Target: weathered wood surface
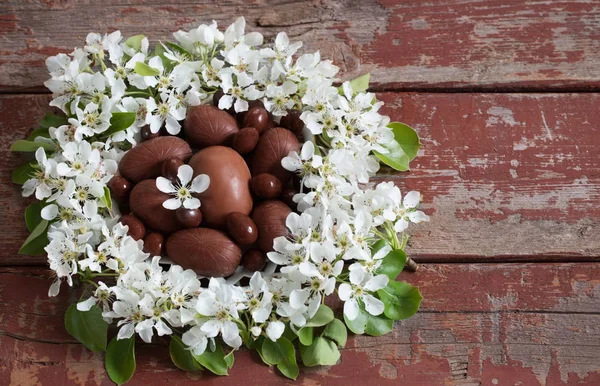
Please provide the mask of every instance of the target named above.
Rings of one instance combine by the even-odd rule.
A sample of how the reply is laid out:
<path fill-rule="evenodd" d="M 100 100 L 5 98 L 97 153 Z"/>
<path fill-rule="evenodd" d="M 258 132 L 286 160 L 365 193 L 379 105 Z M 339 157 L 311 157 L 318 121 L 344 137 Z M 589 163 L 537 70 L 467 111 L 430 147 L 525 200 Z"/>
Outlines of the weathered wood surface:
<path fill-rule="evenodd" d="M 297 383 L 288 382 L 245 350 L 236 355 L 236 364 L 227 378 L 181 372 L 170 363 L 165 340 L 151 346 L 140 343 L 136 354 L 138 367 L 131 385 L 154 384 L 171 384 L 185 385 L 200 381 L 215 385 L 246 384 L 274 385 L 279 384 L 338 385 L 358 384 L 381 385 L 491 385 L 552 385 L 599 384 L 600 377 L 600 266 L 592 263 L 539 263 L 535 264 L 498 264 L 448 265 L 426 264 L 417 274 L 403 274 L 402 278 L 420 287 L 425 299 L 421 310 L 415 317 L 397 324 L 391 335 L 380 337 L 352 337 L 343 352 L 341 363 L 333 367 L 303 368 Z M 79 295 L 64 290 L 58 298 L 47 298 L 47 289 L 51 281 L 49 271 L 36 268 L 0 269 L 0 384 L 21 385 L 53 384 L 58 385 L 106 385 L 111 384 L 103 369 L 103 355 L 91 353 L 71 338 L 64 329 L 62 320 L 65 309 Z"/>
<path fill-rule="evenodd" d="M 244 14 L 251 28 L 271 37 L 283 29 L 294 39 L 303 40 L 307 50 L 319 50 L 341 67 L 347 77 L 371 71 L 377 88 L 510 88 L 597 89 L 600 85 L 600 51 L 597 44 L 600 39 L 600 14 L 597 2 L 584 0 L 539 0 L 524 2 L 517 0 L 458 0 L 410 1 L 388 0 L 295 1 L 239 0 L 220 2 L 205 0 L 191 2 L 169 1 L 76 1 L 5 0 L 0 7 L 0 90 L 41 90 L 46 76 L 44 61 L 47 56 L 70 51 L 76 46 L 81 46 L 88 32 L 93 31 L 104 33 L 118 29 L 128 36 L 145 33 L 153 39 L 170 39 L 174 30 L 191 28 L 214 19 L 224 25 Z"/>
<path fill-rule="evenodd" d="M 420 190 L 424 196 L 424 207 L 432 222 L 413 227 L 410 254 L 419 261 L 498 261 L 597 260 L 600 256 L 600 158 L 597 153 L 600 143 L 597 126 L 600 121 L 600 94 L 441 94 L 381 93 L 378 97 L 386 102 L 386 111 L 392 118 L 413 125 L 422 137 L 423 147 L 414 162 L 412 171 L 398 176 L 389 173 L 381 178 L 394 180 L 403 191 Z M 27 235 L 22 215 L 28 201 L 21 198 L 20 188 L 10 182 L 10 171 L 25 159 L 8 151 L 10 144 L 23 136 L 47 110 L 48 95 L 0 95 L 0 154 L 7 161 L 0 163 L 1 222 L 0 231 L 3 235 L 3 247 L 0 251 L 0 264 L 36 264 L 45 262 L 45 257 L 25 257 L 15 254 Z"/>

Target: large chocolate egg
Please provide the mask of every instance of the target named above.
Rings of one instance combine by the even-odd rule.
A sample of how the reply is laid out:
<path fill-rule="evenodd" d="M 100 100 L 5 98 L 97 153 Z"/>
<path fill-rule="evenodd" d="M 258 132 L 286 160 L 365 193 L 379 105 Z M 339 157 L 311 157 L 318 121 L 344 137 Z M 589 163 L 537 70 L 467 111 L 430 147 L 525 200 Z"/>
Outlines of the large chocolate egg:
<path fill-rule="evenodd" d="M 216 277 L 225 277 L 231 275 L 240 264 L 242 253 L 240 247 L 223 232 L 208 228 L 194 228 L 179 231 L 173 234 L 168 238 L 166 245 L 167 256 L 185 269 L 191 269 L 201 276 Z"/>
<path fill-rule="evenodd" d="M 171 136 L 163 136 L 143 142 L 134 147 L 125 154 L 119 163 L 119 172 L 125 178 L 136 183 L 143 180 L 154 178 L 160 176 L 163 161 L 172 158 L 178 158 L 183 161 L 187 161 L 192 155 L 191 149 L 187 142 L 180 138 Z"/>
<path fill-rule="evenodd" d="M 273 251 L 273 240 L 280 236 L 288 236 L 288 231 L 286 224 L 287 216 L 291 213 L 291 209 L 287 205 L 280 201 L 276 200 L 268 200 L 257 205 L 252 214 L 252 218 L 258 229 L 258 236 L 257 245 L 265 253 Z"/>
<path fill-rule="evenodd" d="M 232 136 L 239 131 L 236 119 L 226 112 L 212 105 L 200 105 L 189 108 L 184 125 L 184 131 L 188 140 L 192 146 L 200 148 L 225 144 L 230 141 Z"/>
<path fill-rule="evenodd" d="M 162 206 L 163 202 L 174 197 L 171 195 L 160 191 L 156 186 L 156 180 L 150 179 L 141 182 L 135 185 L 130 195 L 129 201 L 131 209 L 144 223 L 148 227 L 162 233 L 172 233 L 184 227 L 177 221 L 176 211 L 167 209 Z"/>
<path fill-rule="evenodd" d="M 230 148 L 221 146 L 213 146 L 204 149 L 195 154 L 188 163 L 194 169 L 194 176 L 205 174 L 211 178 L 208 190 L 196 196 L 201 200 L 201 207 L 203 218 L 209 227 L 225 228 L 227 216 L 234 211 L 247 215 L 251 212 L 253 203 L 250 192 L 249 183 L 251 178 L 249 170 L 244 160 L 237 152 Z"/>
<path fill-rule="evenodd" d="M 299 143 L 296 137 L 291 131 L 280 127 L 267 130 L 261 137 L 254 151 L 252 161 L 252 175 L 256 176 L 263 173 L 268 173 L 277 177 L 281 182 L 284 187 L 290 176 L 290 172 L 283 168 L 281 161 L 284 157 L 288 156 L 290 152 L 299 150 Z"/>

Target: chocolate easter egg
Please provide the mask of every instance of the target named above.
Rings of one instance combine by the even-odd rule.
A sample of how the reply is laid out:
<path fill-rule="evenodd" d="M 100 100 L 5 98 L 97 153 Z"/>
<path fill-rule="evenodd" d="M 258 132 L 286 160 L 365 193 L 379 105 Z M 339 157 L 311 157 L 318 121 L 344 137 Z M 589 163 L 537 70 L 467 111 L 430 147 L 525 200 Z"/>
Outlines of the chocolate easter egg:
<path fill-rule="evenodd" d="M 260 106 L 250 107 L 243 117 L 243 127 L 253 127 L 257 129 L 261 133 L 268 129 L 272 127 L 273 123 L 268 111 L 263 107 Z"/>
<path fill-rule="evenodd" d="M 192 155 L 191 149 L 187 142 L 180 138 L 169 136 L 162 136 L 157 138 L 151 139 L 143 142 L 134 147 L 125 154 L 119 163 L 119 172 L 125 178 L 136 183 L 148 179 L 155 178 L 160 176 L 163 161 L 172 158 L 178 158 L 186 162 Z"/>
<path fill-rule="evenodd" d="M 286 129 L 278 127 L 267 130 L 261 137 L 254 151 L 252 159 L 252 175 L 256 176 L 263 173 L 268 173 L 277 177 L 281 182 L 284 187 L 291 175 L 291 173 L 282 167 L 281 161 L 284 157 L 288 156 L 290 152 L 299 150 L 299 142 L 293 133 Z"/>
<path fill-rule="evenodd" d="M 239 131 L 236 119 L 226 112 L 212 105 L 200 105 L 189 108 L 186 119 L 184 123 L 184 131 L 188 140 L 192 146 L 200 148 L 225 144 L 230 141 L 232 136 Z"/>
<path fill-rule="evenodd" d="M 258 229 L 258 236 L 257 245 L 265 253 L 273 251 L 273 240 L 278 237 L 288 235 L 288 230 L 286 226 L 286 218 L 291 213 L 291 209 L 281 201 L 275 200 L 268 200 L 257 205 L 252 214 L 252 218 Z"/>
<path fill-rule="evenodd" d="M 281 126 L 291 131 L 297 135 L 301 135 L 304 127 L 304 122 L 300 119 L 301 111 L 297 110 L 290 110 L 287 114 L 281 118 L 280 123 Z"/>
<path fill-rule="evenodd" d="M 258 233 L 256 226 L 250 217 L 244 214 L 237 212 L 231 212 L 227 218 L 227 230 L 229 234 L 238 244 L 245 245 L 249 245 L 257 241 Z"/>
<path fill-rule="evenodd" d="M 151 232 L 146 234 L 144 238 L 144 242 L 143 251 L 150 254 L 152 256 L 162 256 L 164 248 L 164 237 L 161 233 L 155 232 Z"/>
<path fill-rule="evenodd" d="M 156 186 L 156 180 L 150 179 L 141 182 L 135 185 L 130 195 L 130 206 L 132 211 L 150 228 L 163 233 L 172 233 L 184 227 L 178 222 L 175 211 L 167 209 L 162 206 L 163 202 L 174 197 L 171 195 L 160 191 Z"/>
<path fill-rule="evenodd" d="M 146 231 L 145 225 L 136 217 L 132 215 L 123 215 L 119 220 L 121 224 L 128 226 L 128 235 L 137 241 L 145 237 Z"/>
<path fill-rule="evenodd" d="M 267 173 L 263 173 L 253 177 L 251 181 L 251 187 L 252 191 L 257 197 L 267 199 L 272 199 L 278 197 L 282 192 L 282 185 L 279 179 L 272 175 Z"/>
<path fill-rule="evenodd" d="M 252 272 L 259 271 L 263 269 L 267 261 L 267 256 L 261 251 L 257 249 L 246 251 L 242 257 L 241 264 L 248 270 Z"/>
<path fill-rule="evenodd" d="M 195 154 L 188 163 L 194 169 L 194 177 L 200 174 L 207 174 L 211 180 L 207 190 L 197 195 L 201 202 L 202 217 L 208 226 L 224 229 L 226 225 L 226 219 L 229 213 L 236 212 L 248 215 L 252 209 L 252 199 L 249 188 L 250 172 L 244 160 L 237 152 L 230 148 L 221 146 L 213 146 L 204 149 Z"/>
<path fill-rule="evenodd" d="M 191 269 L 201 276 L 216 277 L 225 277 L 231 275 L 238 266 L 241 260 L 242 253 L 240 247 L 223 232 L 208 228 L 192 228 L 179 231 L 171 235 L 168 239 L 166 245 L 167 256 L 185 269 Z"/>
<path fill-rule="evenodd" d="M 259 140 L 259 132 L 255 128 L 251 127 L 247 127 L 242 129 L 234 135 L 232 142 L 232 148 L 242 155 L 244 155 L 252 151 L 256 146 Z"/>

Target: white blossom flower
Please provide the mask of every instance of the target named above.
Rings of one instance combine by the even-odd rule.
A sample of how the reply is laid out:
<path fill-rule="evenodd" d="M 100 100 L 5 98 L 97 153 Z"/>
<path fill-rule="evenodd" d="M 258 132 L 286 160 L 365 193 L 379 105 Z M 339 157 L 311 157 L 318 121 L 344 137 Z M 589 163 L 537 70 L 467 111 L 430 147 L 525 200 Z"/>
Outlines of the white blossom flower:
<path fill-rule="evenodd" d="M 380 315 L 384 310 L 384 305 L 382 301 L 374 297 L 371 293 L 386 287 L 389 279 L 386 275 L 381 275 L 373 276 L 362 270 L 354 270 L 350 272 L 350 284 L 346 283 L 341 283 L 338 289 L 338 294 L 341 300 L 344 301 L 344 314 L 350 320 L 354 320 L 358 316 L 359 310 L 359 301 L 363 303 L 366 311 L 372 315 Z"/>
<path fill-rule="evenodd" d="M 226 284 L 223 279 L 211 278 L 209 284 L 209 288 L 200 293 L 196 306 L 196 310 L 202 315 L 209 318 L 201 327 L 201 331 L 207 333 L 208 337 L 214 337 L 221 333 L 223 339 L 226 344 L 234 348 L 238 348 L 242 343 L 237 324 L 231 319 L 239 319 L 236 299 L 233 286 Z"/>
<path fill-rule="evenodd" d="M 177 182 L 174 183 L 163 177 L 156 178 L 156 186 L 161 192 L 168 193 L 176 197 L 169 199 L 162 203 L 166 209 L 175 210 L 182 206 L 187 209 L 196 209 L 200 207 L 201 203 L 199 199 L 192 196 L 192 192 L 198 194 L 207 190 L 210 184 L 210 176 L 203 174 L 198 175 L 192 179 L 193 173 L 193 169 L 188 165 L 181 165 L 178 170 Z"/>

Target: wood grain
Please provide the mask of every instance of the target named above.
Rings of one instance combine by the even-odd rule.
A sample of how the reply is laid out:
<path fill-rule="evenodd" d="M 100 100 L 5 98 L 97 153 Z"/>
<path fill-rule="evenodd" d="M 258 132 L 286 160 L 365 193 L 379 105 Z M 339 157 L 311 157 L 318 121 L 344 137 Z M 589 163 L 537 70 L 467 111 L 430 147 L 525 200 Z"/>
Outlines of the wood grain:
<path fill-rule="evenodd" d="M 230 377 L 220 378 L 201 373 L 193 374 L 177 370 L 170 362 L 165 340 L 152 345 L 138 344 L 136 375 L 130 385 L 175 383 L 182 386 L 201 380 L 210 384 L 278 384 L 349 385 L 368 381 L 370 385 L 396 385 L 400 382 L 411 385 L 461 385 L 488 384 L 511 385 L 518 381 L 528 385 L 597 384 L 600 380 L 598 365 L 600 358 L 600 268 L 597 264 L 583 263 L 573 264 L 481 264 L 465 266 L 427 264 L 417 274 L 401 274 L 402 278 L 420 287 L 424 297 L 421 311 L 415 317 L 397 324 L 391 334 L 377 338 L 353 336 L 342 353 L 341 363 L 333 367 L 302 368 L 298 383 L 288 382 L 260 362 L 258 358 L 246 351 L 238 353 Z M 0 272 L 0 346 L 0 378 L 12 385 L 57 384 L 65 385 L 110 384 L 103 368 L 103 354 L 93 354 L 74 341 L 64 330 L 62 319 L 65 309 L 79 294 L 64 289 L 58 298 L 47 298 L 47 289 L 51 281 L 49 271 L 33 268 L 16 270 L 4 268 Z"/>
<path fill-rule="evenodd" d="M 498 261 L 597 260 L 600 256 L 600 158 L 597 154 L 600 138 L 595 131 L 600 118 L 600 94 L 446 94 L 382 93 L 377 96 L 386 103 L 386 111 L 393 120 L 401 120 L 415 127 L 422 139 L 423 145 L 410 173 L 395 174 L 383 169 L 379 179 L 393 180 L 403 191 L 420 190 L 424 196 L 424 209 L 431 217 L 431 222 L 413 227 L 409 253 L 421 262 Z M 3 236 L 3 247 L 0 251 L 0 265 L 44 264 L 45 257 L 25 257 L 15 254 L 27 235 L 22 216 L 28 201 L 20 197 L 20 188 L 10 183 L 10 171 L 22 162 L 24 157 L 8 152 L 10 144 L 23 136 L 47 110 L 48 95 L 0 95 L 0 155 L 7 161 L 0 163 L 0 213 L 5 220 L 0 223 L 0 232 Z"/>
<path fill-rule="evenodd" d="M 218 3 L 208 0 L 190 2 L 178 1 L 79 1 L 7 0 L 0 5 L 0 90 L 42 90 L 43 81 L 47 79 L 44 61 L 47 56 L 70 51 L 76 46 L 81 46 L 89 31 L 104 33 L 119 29 L 127 36 L 145 33 L 154 40 L 171 38 L 171 33 L 178 29 L 189 29 L 213 19 L 225 26 L 242 14 L 247 18 L 249 29 L 259 31 L 270 37 L 283 29 L 293 38 L 304 41 L 306 50 L 320 50 L 324 57 L 333 59 L 347 78 L 366 72 L 372 72 L 375 86 L 379 88 L 474 88 L 597 89 L 600 85 L 600 75 L 598 42 L 600 38 L 600 14 L 594 2 L 583 0 L 565 0 L 555 1 L 455 0 L 413 1 L 383 0 L 298 1 L 236 0 Z"/>

